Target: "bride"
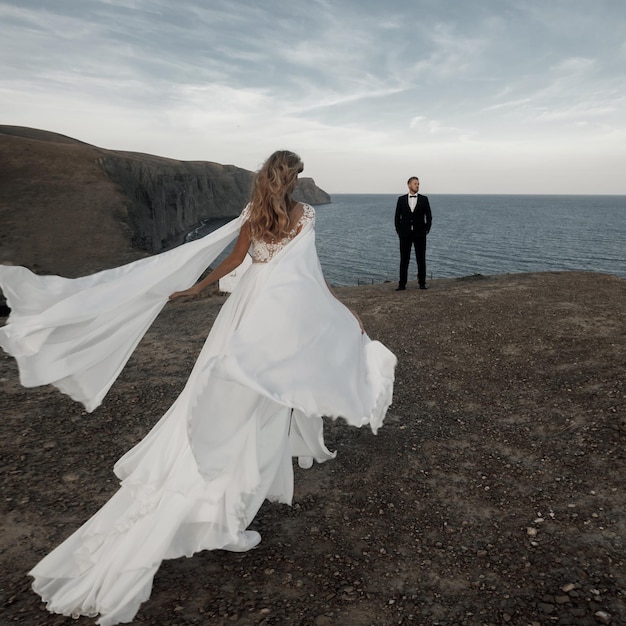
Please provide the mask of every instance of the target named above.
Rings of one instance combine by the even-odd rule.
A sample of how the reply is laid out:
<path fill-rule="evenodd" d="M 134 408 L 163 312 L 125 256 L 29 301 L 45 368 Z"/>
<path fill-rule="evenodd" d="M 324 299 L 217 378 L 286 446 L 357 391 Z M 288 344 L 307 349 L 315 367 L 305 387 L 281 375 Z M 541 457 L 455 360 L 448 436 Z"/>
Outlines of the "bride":
<path fill-rule="evenodd" d="M 97 513 L 31 570 L 34 590 L 43 597 L 49 611 L 66 615 L 99 617 L 97 623 L 104 626 L 131 621 L 151 591 L 153 578 L 162 560 L 217 549 L 241 552 L 257 547 L 262 537 L 255 531 L 246 530 L 265 499 L 290 504 L 293 493 L 293 455 L 303 468 L 335 457 L 324 444 L 322 417 L 341 417 L 354 426 L 369 425 L 375 434 L 392 400 L 395 356 L 380 343 L 368 339 L 358 318 L 336 299 L 323 277 L 315 249 L 314 208 L 290 199 L 303 163 L 293 152 L 279 151 L 270 156 L 255 177 L 251 200 L 238 218 L 204 238 L 153 257 L 77 279 L 34 275 L 23 267 L 0 266 L 0 283 L 12 313 L 0 333 L 0 346 L 17 359 L 22 385 L 53 384 L 92 411 L 99 405 L 150 324 L 168 300 L 195 295 L 239 266 L 249 252 L 253 261 L 220 311 L 183 391 L 147 436 L 117 462 L 114 468 L 121 487 Z M 200 274 L 236 236 L 234 250 L 199 283 Z"/>

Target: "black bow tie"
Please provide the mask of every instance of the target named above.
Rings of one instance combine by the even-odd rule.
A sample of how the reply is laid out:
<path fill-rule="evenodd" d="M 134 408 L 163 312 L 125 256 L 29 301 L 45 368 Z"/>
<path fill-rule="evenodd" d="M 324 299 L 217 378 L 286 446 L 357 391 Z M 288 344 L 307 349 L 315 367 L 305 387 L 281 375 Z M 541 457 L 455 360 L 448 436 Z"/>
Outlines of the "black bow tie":
<path fill-rule="evenodd" d="M 410 195 L 409 198 L 417 198 L 417 195 Z"/>

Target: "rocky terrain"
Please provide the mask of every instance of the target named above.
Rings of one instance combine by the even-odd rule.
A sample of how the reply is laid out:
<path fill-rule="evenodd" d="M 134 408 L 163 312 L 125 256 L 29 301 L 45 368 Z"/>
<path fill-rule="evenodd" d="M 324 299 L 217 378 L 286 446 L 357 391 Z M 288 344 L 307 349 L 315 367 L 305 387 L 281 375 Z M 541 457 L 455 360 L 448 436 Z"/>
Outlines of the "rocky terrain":
<path fill-rule="evenodd" d="M 399 358 L 393 406 L 379 434 L 328 422 L 325 439 L 338 458 L 305 471 L 297 467 L 293 507 L 266 503 L 251 526 L 264 537 L 259 547 L 248 553 L 207 552 L 163 563 L 156 576 L 151 597 L 142 607 L 134 623 L 155 626 L 227 625 L 380 626 L 395 624 L 430 626 L 516 625 L 523 626 L 626 624 L 626 387 L 626 280 L 614 276 L 572 272 L 434 280 L 424 293 L 413 283 L 401 294 L 390 284 L 335 289 L 342 300 L 360 313 L 369 335 L 384 342 Z M 52 388 L 22 389 L 12 358 L 0 356 L 0 464 L 3 480 L 0 520 L 0 625 L 86 626 L 94 621 L 50 615 L 30 587 L 27 571 L 85 520 L 117 489 L 112 467 L 117 458 L 144 435 L 178 395 L 225 296 L 213 295 L 197 300 L 169 304 L 147 334 L 101 407 L 91 415 Z"/>

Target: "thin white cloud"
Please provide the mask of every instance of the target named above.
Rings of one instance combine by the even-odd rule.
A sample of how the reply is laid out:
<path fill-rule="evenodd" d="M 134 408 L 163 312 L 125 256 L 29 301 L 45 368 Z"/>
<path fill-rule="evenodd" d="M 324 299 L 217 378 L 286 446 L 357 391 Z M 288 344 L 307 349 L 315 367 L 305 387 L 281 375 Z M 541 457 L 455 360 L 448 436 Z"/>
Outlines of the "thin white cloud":
<path fill-rule="evenodd" d="M 559 62 L 551 68 L 553 72 L 559 74 L 563 73 L 570 74 L 578 74 L 586 72 L 594 68 L 595 62 L 593 59 L 582 57 L 570 57 Z"/>
<path fill-rule="evenodd" d="M 502 102 L 484 107 L 483 110 L 484 112 L 495 111 L 506 109 L 516 109 L 532 102 L 532 98 L 527 97 Z"/>
<path fill-rule="evenodd" d="M 447 125 L 437 120 L 427 118 L 420 116 L 416 116 L 409 122 L 409 127 L 413 129 L 423 130 L 432 135 L 453 134 L 457 135 L 460 134 L 467 134 L 467 131 L 461 129 L 456 127 Z"/>
<path fill-rule="evenodd" d="M 555 109 L 542 111 L 535 117 L 539 121 L 561 121 L 565 120 L 580 121 L 587 121 L 591 118 L 605 117 L 610 114 L 616 111 L 616 108 L 611 106 L 594 106 L 587 103 L 582 103 L 561 109 Z"/>
<path fill-rule="evenodd" d="M 433 30 L 428 32 L 432 50 L 426 58 L 422 58 L 414 63 L 413 70 L 417 78 L 433 75 L 440 79 L 460 75 L 466 72 L 477 64 L 482 64 L 482 55 L 486 47 L 486 40 L 480 37 L 462 34 L 456 29 L 445 23 L 437 23 Z"/>

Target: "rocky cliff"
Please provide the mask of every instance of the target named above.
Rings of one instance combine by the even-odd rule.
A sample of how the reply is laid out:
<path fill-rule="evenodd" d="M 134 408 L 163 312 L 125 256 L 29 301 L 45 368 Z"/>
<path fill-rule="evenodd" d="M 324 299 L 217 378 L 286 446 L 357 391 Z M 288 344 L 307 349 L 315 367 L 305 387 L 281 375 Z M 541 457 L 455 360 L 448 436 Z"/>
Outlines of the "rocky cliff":
<path fill-rule="evenodd" d="M 207 162 L 182 162 L 141 154 L 107 152 L 98 161 L 109 178 L 119 186 L 127 203 L 128 220 L 133 232 L 133 245 L 150 253 L 158 252 L 180 242 L 186 233 L 204 219 L 235 216 L 239 214 L 248 199 L 253 177 L 252 172 L 233 166 Z"/>
<path fill-rule="evenodd" d="M 233 217 L 239 214 L 249 199 L 254 173 L 236 166 L 207 162 L 185 162 L 162 158 L 150 155 L 108 151 L 98 161 L 112 181 L 120 186 L 128 203 L 129 222 L 134 234 L 133 245 L 148 252 L 157 252 L 179 243 L 185 235 L 202 221 L 211 218 Z M 324 204 L 330 202 L 330 196 L 316 186 L 312 178 L 304 178 L 299 181 L 294 197 L 309 204 Z"/>
<path fill-rule="evenodd" d="M 293 195 L 294 199 L 313 205 L 321 205 L 331 203 L 331 196 L 316 185 L 313 178 L 301 177 L 298 182 L 298 185 Z"/>

